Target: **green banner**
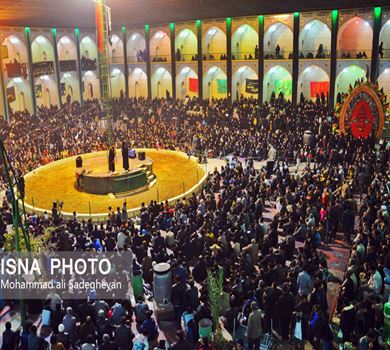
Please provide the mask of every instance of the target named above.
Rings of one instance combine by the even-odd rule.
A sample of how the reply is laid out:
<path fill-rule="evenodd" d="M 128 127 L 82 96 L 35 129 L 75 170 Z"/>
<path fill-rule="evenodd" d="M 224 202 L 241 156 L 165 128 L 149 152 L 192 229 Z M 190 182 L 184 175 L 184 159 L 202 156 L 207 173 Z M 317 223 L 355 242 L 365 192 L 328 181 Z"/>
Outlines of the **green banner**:
<path fill-rule="evenodd" d="M 277 97 L 281 92 L 282 92 L 284 96 L 291 96 L 292 94 L 292 81 L 291 79 L 285 80 L 280 80 L 276 79 L 275 82 L 275 93 Z"/>
<path fill-rule="evenodd" d="M 227 79 L 217 79 L 217 91 L 220 95 L 221 94 L 227 93 Z"/>

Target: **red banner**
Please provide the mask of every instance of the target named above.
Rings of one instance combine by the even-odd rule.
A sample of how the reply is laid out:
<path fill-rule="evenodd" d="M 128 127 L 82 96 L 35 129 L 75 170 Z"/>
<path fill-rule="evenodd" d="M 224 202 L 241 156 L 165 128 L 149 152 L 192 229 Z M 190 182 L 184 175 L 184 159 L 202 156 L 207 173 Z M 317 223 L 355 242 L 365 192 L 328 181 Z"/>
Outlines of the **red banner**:
<path fill-rule="evenodd" d="M 322 82 L 310 82 L 311 97 L 316 99 L 317 95 L 321 96 L 321 93 L 324 93 L 325 97 L 326 97 L 329 92 L 329 81 L 326 81 Z"/>
<path fill-rule="evenodd" d="M 373 123 L 373 117 L 371 109 L 369 105 L 364 99 L 358 102 L 353 110 L 350 121 L 351 132 L 355 138 L 361 138 L 366 139 L 370 134 L 372 129 Z"/>
<path fill-rule="evenodd" d="M 189 91 L 192 92 L 196 92 L 194 93 L 198 92 L 198 79 L 196 78 L 189 78 Z"/>
<path fill-rule="evenodd" d="M 95 0 L 95 10 L 97 34 L 97 41 L 98 51 L 101 55 L 103 53 L 104 43 L 104 32 L 103 11 L 103 5 L 101 1 L 97 0 L 96 2 Z"/>

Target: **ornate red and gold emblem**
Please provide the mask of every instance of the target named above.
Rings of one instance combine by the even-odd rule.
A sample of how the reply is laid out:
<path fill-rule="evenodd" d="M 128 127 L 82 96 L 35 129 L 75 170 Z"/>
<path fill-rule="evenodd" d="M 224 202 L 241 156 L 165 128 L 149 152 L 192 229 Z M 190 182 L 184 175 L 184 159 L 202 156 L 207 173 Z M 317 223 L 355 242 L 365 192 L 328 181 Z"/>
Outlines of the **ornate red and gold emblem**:
<path fill-rule="evenodd" d="M 344 95 L 344 99 L 342 103 L 336 105 L 336 113 L 339 117 L 339 127 L 341 132 L 345 133 L 350 133 L 356 138 L 361 138 L 366 139 L 373 133 L 376 139 L 380 138 L 384 128 L 385 114 L 388 107 L 384 93 L 380 90 L 376 84 L 365 82 L 360 82 L 346 95 Z"/>

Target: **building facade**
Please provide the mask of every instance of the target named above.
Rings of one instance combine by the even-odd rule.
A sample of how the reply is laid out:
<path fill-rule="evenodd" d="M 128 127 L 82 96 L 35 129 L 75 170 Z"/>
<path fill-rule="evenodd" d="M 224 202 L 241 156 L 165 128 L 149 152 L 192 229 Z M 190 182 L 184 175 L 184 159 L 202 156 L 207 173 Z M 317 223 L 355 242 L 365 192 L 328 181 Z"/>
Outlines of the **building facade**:
<path fill-rule="evenodd" d="M 227 97 L 234 100 L 243 96 L 257 98 L 260 102 L 269 100 L 273 92 L 278 93 L 283 92 L 284 96 L 296 103 L 302 95 L 307 99 L 314 99 L 321 91 L 328 95 L 330 100 L 335 102 L 338 94 L 345 92 L 357 79 L 368 76 L 372 81 L 377 81 L 386 94 L 390 96 L 390 8 L 374 8 L 335 10 L 208 20 L 152 26 L 146 25 L 142 28 L 122 28 L 112 33 L 110 53 L 112 95 L 117 98 L 122 94 L 132 97 L 156 98 L 170 96 L 177 98 L 197 96 L 204 99 Z M 100 89 L 97 57 L 96 36 L 94 30 L 43 28 L 26 28 L 0 28 L 1 56 L 0 62 L 1 68 L 0 81 L 1 115 L 8 116 L 10 111 L 27 110 L 34 114 L 39 106 L 61 105 L 68 99 L 82 101 L 100 97 Z"/>

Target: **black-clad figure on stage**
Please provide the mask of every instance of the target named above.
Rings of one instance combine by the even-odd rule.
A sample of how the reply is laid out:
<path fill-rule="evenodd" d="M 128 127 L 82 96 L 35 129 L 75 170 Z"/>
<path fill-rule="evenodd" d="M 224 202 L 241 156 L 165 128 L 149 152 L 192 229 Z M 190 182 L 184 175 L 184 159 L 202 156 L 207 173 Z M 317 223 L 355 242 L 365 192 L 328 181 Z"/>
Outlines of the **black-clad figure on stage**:
<path fill-rule="evenodd" d="M 129 162 L 128 151 L 128 147 L 126 142 L 123 142 L 122 145 L 122 152 L 123 164 L 123 168 L 125 171 L 129 170 Z"/>
<path fill-rule="evenodd" d="M 115 147 L 113 146 L 111 146 L 109 150 L 109 170 L 110 172 L 114 172 L 115 170 Z"/>

